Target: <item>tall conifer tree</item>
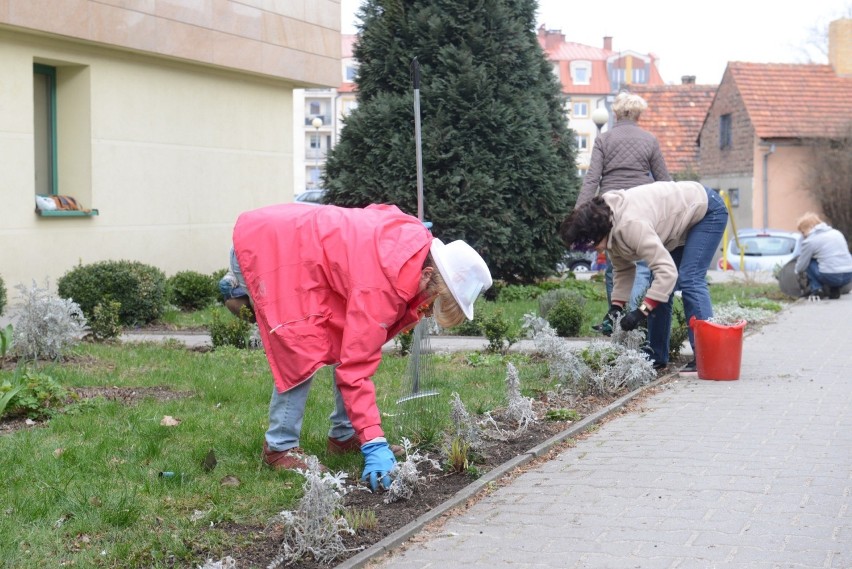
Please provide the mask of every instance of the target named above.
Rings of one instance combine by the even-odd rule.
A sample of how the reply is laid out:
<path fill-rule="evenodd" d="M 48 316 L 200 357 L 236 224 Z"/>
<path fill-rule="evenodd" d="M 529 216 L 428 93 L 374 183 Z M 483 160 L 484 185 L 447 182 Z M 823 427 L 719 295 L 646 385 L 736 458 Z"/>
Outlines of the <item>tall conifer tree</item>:
<path fill-rule="evenodd" d="M 417 215 L 416 161 L 411 63 L 416 56 L 422 72 L 420 92 L 425 218 L 433 222 L 433 233 L 443 240 L 464 239 L 484 255 L 494 277 L 511 282 L 529 282 L 550 274 L 564 251 L 557 234 L 558 225 L 575 202 L 578 184 L 574 135 L 567 127 L 559 85 L 535 35 L 536 0 L 368 0 L 360 10 L 361 23 L 354 54 L 358 62 L 358 106 L 346 119 L 340 140 L 328 158 L 325 174 L 328 202 L 348 206 L 362 206 L 372 203 L 393 203 L 412 215 Z"/>

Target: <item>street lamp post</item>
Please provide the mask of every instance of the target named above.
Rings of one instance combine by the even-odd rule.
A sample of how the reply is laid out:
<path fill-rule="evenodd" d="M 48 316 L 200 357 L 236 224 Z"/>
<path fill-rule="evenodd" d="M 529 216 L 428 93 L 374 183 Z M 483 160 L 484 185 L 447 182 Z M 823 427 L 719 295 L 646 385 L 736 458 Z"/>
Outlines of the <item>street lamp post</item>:
<path fill-rule="evenodd" d="M 597 107 L 592 113 L 591 118 L 597 128 L 597 134 L 599 135 L 603 126 L 608 123 L 609 119 L 609 115 L 605 107 Z"/>
<path fill-rule="evenodd" d="M 314 172 L 315 176 L 315 185 L 318 185 L 319 177 L 319 161 L 321 144 L 319 136 L 319 129 L 323 126 L 323 122 L 322 118 L 318 117 L 314 117 L 311 122 L 312 126 L 314 127 L 316 136 L 315 163 L 315 168 Z"/>

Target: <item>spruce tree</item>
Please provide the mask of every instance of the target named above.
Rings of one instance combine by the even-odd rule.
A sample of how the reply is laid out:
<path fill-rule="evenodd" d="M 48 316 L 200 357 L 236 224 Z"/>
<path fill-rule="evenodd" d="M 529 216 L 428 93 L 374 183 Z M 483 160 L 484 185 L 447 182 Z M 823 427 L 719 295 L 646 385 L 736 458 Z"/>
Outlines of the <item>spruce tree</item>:
<path fill-rule="evenodd" d="M 424 218 L 433 222 L 433 234 L 445 242 L 463 238 L 482 254 L 495 277 L 510 282 L 531 282 L 550 274 L 565 251 L 557 235 L 558 225 L 573 206 L 578 188 L 574 135 L 567 127 L 559 86 L 535 36 L 536 0 L 368 0 L 360 10 L 361 23 L 354 53 L 357 62 L 358 107 L 346 118 L 340 140 L 329 156 L 325 172 L 326 202 L 357 208 L 372 203 L 394 203 L 407 213 L 417 215 L 417 199 L 412 60 L 417 57 L 422 75 L 419 92 L 422 138 L 424 193 Z"/>

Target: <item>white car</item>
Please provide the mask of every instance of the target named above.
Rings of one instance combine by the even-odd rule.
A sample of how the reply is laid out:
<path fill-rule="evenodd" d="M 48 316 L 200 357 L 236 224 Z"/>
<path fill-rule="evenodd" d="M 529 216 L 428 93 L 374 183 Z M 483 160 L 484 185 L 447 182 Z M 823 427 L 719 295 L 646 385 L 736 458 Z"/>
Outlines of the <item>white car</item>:
<path fill-rule="evenodd" d="M 770 229 L 744 229 L 737 232 L 737 239 L 730 239 L 718 264 L 720 269 L 741 270 L 741 250 L 745 271 L 766 271 L 773 272 L 780 269 L 799 254 L 802 237 L 800 233 Z"/>
<path fill-rule="evenodd" d="M 312 205 L 322 205 L 322 198 L 325 192 L 325 189 L 309 189 L 297 195 L 294 201 L 297 203 L 302 203 Z"/>

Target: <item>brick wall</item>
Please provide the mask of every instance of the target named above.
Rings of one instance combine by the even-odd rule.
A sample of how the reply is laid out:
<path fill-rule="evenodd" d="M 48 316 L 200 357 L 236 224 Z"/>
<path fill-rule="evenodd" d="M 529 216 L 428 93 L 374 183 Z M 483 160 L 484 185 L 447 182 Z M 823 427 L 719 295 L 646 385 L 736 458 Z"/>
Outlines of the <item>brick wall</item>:
<path fill-rule="evenodd" d="M 707 118 L 700 137 L 700 171 L 702 178 L 722 175 L 751 175 L 753 171 L 753 159 L 755 134 L 739 93 L 729 75 L 726 73 L 718 89 L 715 99 L 708 112 Z M 731 114 L 731 147 L 720 149 L 720 117 L 726 114 Z"/>

